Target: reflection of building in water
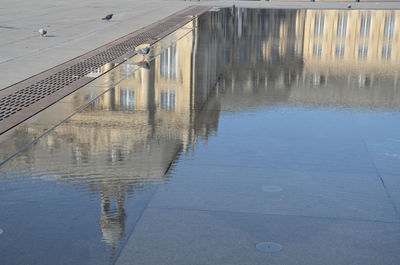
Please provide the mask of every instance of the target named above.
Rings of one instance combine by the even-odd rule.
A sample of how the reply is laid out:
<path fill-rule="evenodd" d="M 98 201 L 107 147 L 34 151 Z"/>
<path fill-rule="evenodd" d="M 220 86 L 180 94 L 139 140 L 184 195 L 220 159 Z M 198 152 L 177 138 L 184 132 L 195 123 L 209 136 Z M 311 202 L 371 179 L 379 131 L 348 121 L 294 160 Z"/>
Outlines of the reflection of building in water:
<path fill-rule="evenodd" d="M 125 194 L 126 190 L 121 190 L 118 192 L 111 192 L 113 193 L 106 192 L 110 189 L 107 187 L 104 189 L 100 189 L 101 205 L 101 215 L 99 221 L 99 225 L 101 229 L 103 236 L 103 241 L 109 245 L 111 249 L 110 257 L 111 259 L 114 257 L 116 245 L 123 237 L 125 233 L 125 226 L 126 216 L 124 207 L 125 199 Z M 115 201 L 115 207 L 112 207 L 112 202 Z M 110 198 L 110 195 L 117 196 L 119 197 Z"/>
<path fill-rule="evenodd" d="M 216 79 L 216 72 L 205 69 L 216 69 L 216 56 L 210 57 L 214 53 L 201 43 L 209 43 L 209 39 L 199 41 L 199 31 L 194 26 L 192 31 L 166 49 L 145 67 L 132 71 L 137 66 L 127 63 L 120 65 L 118 73 L 113 73 L 109 79 L 103 79 L 111 85 L 123 76 L 127 76 L 117 86 L 106 93 L 82 111 L 54 129 L 51 133 L 29 149 L 25 158 L 22 154 L 8 164 L 16 163 L 17 167 L 34 168 L 46 171 L 38 178 L 55 180 L 80 190 L 89 190 L 90 194 L 97 194 L 101 199 L 101 215 L 98 222 L 103 234 L 103 241 L 110 245 L 112 257 L 116 245 L 124 235 L 126 218 L 124 207 L 125 198 L 137 189 L 142 189 L 150 184 L 166 181 L 166 171 L 179 153 L 193 148 L 199 138 L 206 140 L 209 134 L 217 130 L 218 122 L 218 106 L 212 98 Z M 39 126 L 28 130 L 41 130 Z M 206 112 L 210 107 L 214 112 Z"/>
<path fill-rule="evenodd" d="M 399 11 L 276 10 L 242 9 L 223 9 L 218 13 L 209 13 L 197 19 L 192 32 L 162 51 L 160 56 L 137 71 L 134 64 L 125 63 L 105 79 L 105 88 L 124 78 L 115 88 L 106 93 L 87 108 L 72 117 L 8 163 L 9 167 L 24 168 L 28 171 L 45 170 L 35 178 L 55 180 L 81 190 L 85 190 L 101 198 L 101 215 L 98 222 L 103 234 L 103 240 L 113 249 L 124 234 L 127 215 L 124 209 L 126 196 L 152 183 L 166 181 L 165 172 L 180 151 L 192 150 L 199 138 L 206 140 L 208 135 L 216 131 L 218 124 L 219 107 L 216 98 L 227 108 L 234 109 L 252 107 L 279 102 L 334 103 L 355 106 L 400 106 L 399 71 Z M 20 133 L 36 135 L 42 129 L 38 125 Z M 95 75 L 108 69 L 104 68 L 90 73 Z M 218 88 L 215 97 L 212 89 L 216 83 Z"/>
<path fill-rule="evenodd" d="M 344 104 L 352 106 L 397 106 L 400 102 L 399 74 L 400 66 L 400 30 L 398 24 L 400 20 L 400 11 L 386 10 L 276 10 L 242 9 L 222 10 L 219 20 L 224 22 L 219 34 L 223 36 L 219 60 L 223 75 L 222 84 L 224 94 L 221 98 L 223 106 L 227 107 L 231 102 L 232 107 L 245 106 L 249 107 L 283 101 L 325 104 Z"/>
<path fill-rule="evenodd" d="M 304 64 L 303 80 L 291 95 L 291 99 L 297 101 L 343 104 L 360 106 L 364 105 L 379 106 L 394 106 L 400 103 L 399 79 L 400 67 L 400 29 L 398 25 L 400 21 L 400 10 L 305 10 L 304 41 L 304 48 L 303 52 Z"/>
<path fill-rule="evenodd" d="M 250 107 L 280 101 L 286 101 L 292 85 L 300 77 L 302 66 L 301 54 L 303 37 L 302 32 L 303 27 L 302 18 L 297 10 L 238 9 L 224 10 L 219 14 L 213 14 L 214 20 L 223 22 L 223 26 L 215 27 L 221 44 L 218 48 L 219 59 L 218 64 L 220 68 L 221 78 L 219 89 L 222 105 L 226 108 Z"/>
<path fill-rule="evenodd" d="M 296 10 L 276 10 L 258 9 L 253 10 L 237 9 L 233 11 L 225 9 L 222 18 L 224 25 L 219 34 L 222 43 L 220 52 L 222 59 L 221 65 L 226 64 L 233 65 L 237 67 L 244 62 L 246 67 L 255 66 L 255 70 L 259 70 L 257 66 L 265 66 L 266 63 L 270 64 L 281 61 L 289 56 L 293 56 L 298 57 L 302 51 L 302 27 L 301 18 Z"/>
<path fill-rule="evenodd" d="M 133 177 L 125 174 L 132 174 L 143 177 L 150 176 L 163 176 L 167 168 L 178 152 L 191 148 L 195 145 L 199 136 L 206 140 L 209 133 L 217 129 L 218 113 L 209 117 L 201 107 L 209 101 L 212 86 L 215 82 L 214 73 L 200 74 L 205 60 L 215 65 L 215 59 L 210 58 L 201 51 L 195 50 L 198 32 L 194 31 L 161 52 L 161 55 L 149 64 L 149 69 L 144 67 L 135 72 L 130 72 L 131 65 L 127 64 L 121 67 L 121 71 L 125 71 L 129 76 L 84 111 L 68 120 L 65 126 L 55 129 L 58 135 L 65 135 L 74 140 L 74 148 L 80 150 L 80 161 L 84 155 L 89 164 L 94 164 L 90 156 L 107 152 L 107 160 L 99 162 L 115 166 L 112 170 L 122 170 L 116 175 L 103 177 L 101 181 L 96 183 L 99 192 L 102 199 L 101 215 L 99 223 L 103 232 L 104 240 L 114 248 L 115 243 L 121 239 L 124 233 L 125 213 L 123 206 L 127 190 L 131 189 Z M 137 177 L 136 184 L 141 185 L 146 184 L 146 180 L 142 181 Z M 201 87 L 202 81 L 199 76 L 206 79 L 206 83 Z M 129 172 L 126 167 L 128 163 L 134 172 Z M 112 201 L 116 202 L 114 208 L 110 207 Z M 126 166 L 121 168 L 121 163 Z"/>
<path fill-rule="evenodd" d="M 307 10 L 305 11 L 304 42 L 304 60 L 311 64 L 318 64 L 318 62 L 334 68 L 340 65 L 346 68 L 355 66 L 356 62 L 358 67 L 370 66 L 374 68 L 370 70 L 378 70 L 375 65 L 380 62 L 384 62 L 381 66 L 386 70 L 390 70 L 393 64 L 398 65 L 400 53 L 400 42 L 397 28 L 396 21 L 400 21 L 400 11 L 396 10 L 353 10 L 349 11 L 341 10 Z"/>

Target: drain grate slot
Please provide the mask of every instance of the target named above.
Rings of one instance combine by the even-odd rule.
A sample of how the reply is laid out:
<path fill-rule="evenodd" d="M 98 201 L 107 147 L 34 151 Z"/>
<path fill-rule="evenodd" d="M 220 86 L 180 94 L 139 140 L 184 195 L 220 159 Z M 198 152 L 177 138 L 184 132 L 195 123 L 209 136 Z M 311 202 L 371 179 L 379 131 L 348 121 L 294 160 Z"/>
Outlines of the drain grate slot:
<path fill-rule="evenodd" d="M 128 55 L 134 55 L 133 51 L 135 47 L 144 43 L 148 43 L 153 44 L 158 39 L 171 33 L 184 24 L 192 20 L 194 16 L 199 15 L 207 11 L 211 7 L 199 6 L 195 6 L 186 9 L 140 30 L 130 34 L 81 56 L 7 88 L 0 92 L 0 134 L 1 134 L 32 116 L 86 84 L 95 79 L 86 77 L 90 73 L 109 63 L 113 63 L 117 64 L 123 62 L 122 57 Z M 52 96 L 56 93 L 61 91 L 57 97 Z"/>

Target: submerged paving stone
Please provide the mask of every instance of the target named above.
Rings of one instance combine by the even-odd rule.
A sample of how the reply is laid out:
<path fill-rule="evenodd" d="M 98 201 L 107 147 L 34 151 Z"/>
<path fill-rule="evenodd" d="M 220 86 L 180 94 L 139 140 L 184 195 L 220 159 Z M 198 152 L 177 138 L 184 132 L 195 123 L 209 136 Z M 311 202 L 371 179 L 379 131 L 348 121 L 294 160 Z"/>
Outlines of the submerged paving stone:
<path fill-rule="evenodd" d="M 393 223 L 365 222 L 275 215 L 252 214 L 232 212 L 204 211 L 173 209 L 147 208 L 115 265 L 131 265 L 133 260 L 135 265 L 161 264 L 166 265 L 185 265 L 189 264 L 220 265 L 241 265 L 245 264 L 258 265 L 319 265 L 323 264 L 336 265 L 350 264 L 355 265 L 397 265 L 400 258 L 398 247 L 400 243 L 400 224 Z M 280 251 L 268 254 L 256 248 L 255 243 L 260 242 L 266 243 L 264 239 L 270 239 L 284 247 Z M 268 244 L 271 249 L 278 249 L 272 246 Z M 262 249 L 267 244 L 261 244 Z"/>
<path fill-rule="evenodd" d="M 346 218 L 364 220 L 393 222 L 398 221 L 396 212 L 380 180 L 375 174 L 351 174 L 324 172 L 314 172 L 300 167 L 298 170 L 269 168 L 248 168 L 210 165 L 201 163 L 198 159 L 188 160 L 182 159 L 174 169 L 174 174 L 170 184 L 166 188 L 161 187 L 151 202 L 151 206 L 158 207 L 222 211 L 308 216 L 338 218 Z M 232 156 L 228 147 L 215 154 L 215 146 L 224 139 L 216 138 L 210 146 L 203 148 L 198 148 L 195 155 L 200 155 L 211 160 L 217 160 L 221 157 Z M 266 182 L 282 185 L 286 188 L 278 193 L 262 191 L 262 188 Z M 236 131 L 239 136 L 243 134 L 243 130 L 239 127 Z M 244 155 L 238 154 L 233 157 L 239 160 Z M 231 142 L 229 146 L 237 146 L 237 142 Z M 264 112 L 260 112 L 258 116 L 263 117 Z M 256 120 L 251 126 L 257 126 Z M 247 140 L 240 144 L 252 142 Z M 284 157 L 280 163 L 285 164 Z M 243 117 L 238 123 L 245 120 Z M 223 117 L 220 123 L 224 123 Z"/>

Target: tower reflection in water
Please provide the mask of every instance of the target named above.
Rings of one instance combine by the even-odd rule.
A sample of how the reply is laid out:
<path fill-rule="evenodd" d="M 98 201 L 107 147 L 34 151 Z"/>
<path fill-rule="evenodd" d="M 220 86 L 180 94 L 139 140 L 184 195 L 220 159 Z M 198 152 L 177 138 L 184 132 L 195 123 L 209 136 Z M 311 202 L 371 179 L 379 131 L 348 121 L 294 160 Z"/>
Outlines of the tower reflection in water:
<path fill-rule="evenodd" d="M 111 258 L 113 258 L 116 247 L 125 234 L 129 210 L 125 210 L 125 204 L 136 191 L 147 189 L 155 184 L 168 182 L 167 172 L 181 154 L 192 152 L 199 141 L 204 141 L 217 132 L 220 110 L 235 111 L 254 109 L 274 104 L 360 107 L 377 108 L 398 108 L 400 101 L 399 85 L 400 61 L 399 31 L 400 11 L 282 10 L 242 9 L 222 9 L 218 12 L 206 13 L 185 27 L 191 27 L 191 32 L 162 51 L 160 55 L 147 64 L 142 62 L 140 70 L 134 71 L 135 65 L 130 62 L 120 65 L 115 75 L 109 80 L 110 84 L 127 76 L 114 88 L 59 126 L 46 136 L 3 166 L 4 176 L 33 181 L 47 181 L 61 184 L 74 190 L 82 191 L 101 200 L 98 222 L 102 232 L 102 240 L 111 247 Z M 20 129 L 19 133 L 36 135 L 42 128 L 38 126 Z"/>

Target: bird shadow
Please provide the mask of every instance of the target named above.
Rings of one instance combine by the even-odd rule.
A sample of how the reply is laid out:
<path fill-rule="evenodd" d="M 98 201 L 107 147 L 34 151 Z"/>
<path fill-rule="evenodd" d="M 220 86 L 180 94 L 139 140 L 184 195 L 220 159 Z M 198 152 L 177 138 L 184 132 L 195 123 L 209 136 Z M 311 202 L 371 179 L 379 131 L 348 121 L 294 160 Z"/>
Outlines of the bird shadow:
<path fill-rule="evenodd" d="M 44 36 L 47 38 L 48 37 L 52 38 L 50 37 L 56 37 L 56 35 L 48 35 Z"/>
<path fill-rule="evenodd" d="M 18 29 L 16 27 L 8 26 L 4 26 L 0 25 L 0 29 Z"/>
<path fill-rule="evenodd" d="M 134 65 L 136 65 L 140 67 L 141 68 L 147 69 L 148 70 L 150 69 L 150 65 L 148 61 L 142 61 L 140 62 L 134 63 Z"/>

